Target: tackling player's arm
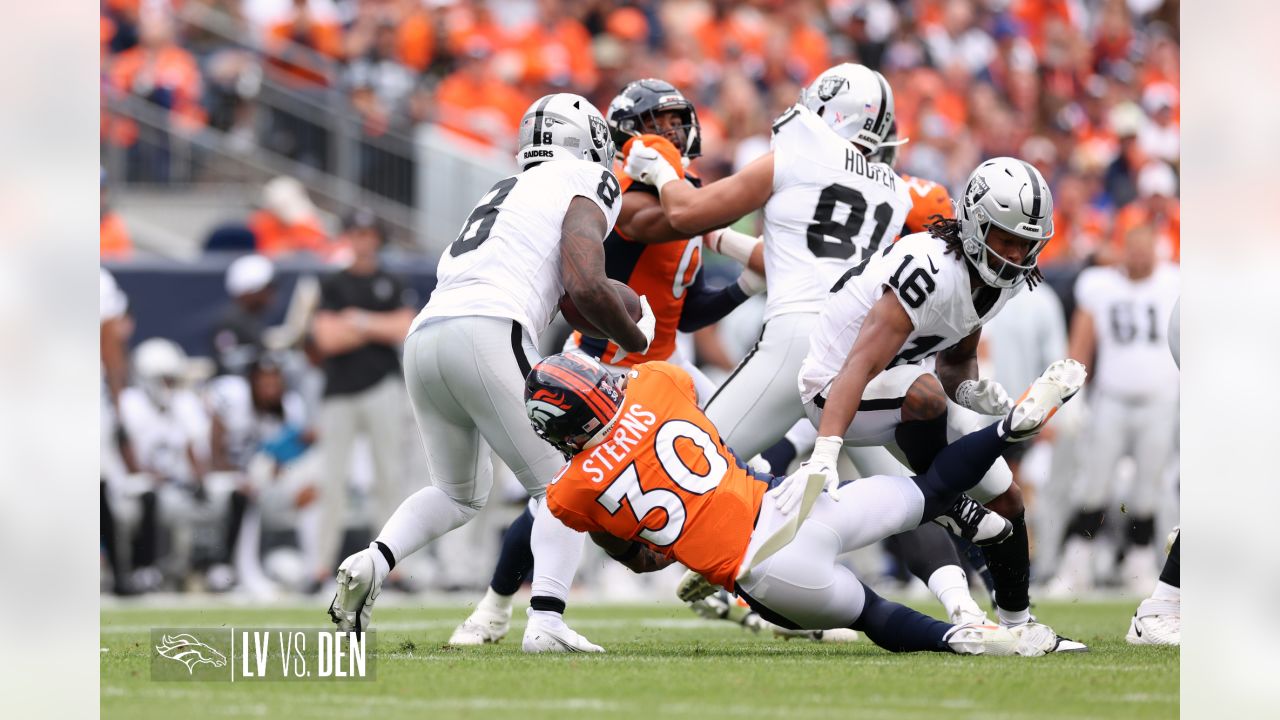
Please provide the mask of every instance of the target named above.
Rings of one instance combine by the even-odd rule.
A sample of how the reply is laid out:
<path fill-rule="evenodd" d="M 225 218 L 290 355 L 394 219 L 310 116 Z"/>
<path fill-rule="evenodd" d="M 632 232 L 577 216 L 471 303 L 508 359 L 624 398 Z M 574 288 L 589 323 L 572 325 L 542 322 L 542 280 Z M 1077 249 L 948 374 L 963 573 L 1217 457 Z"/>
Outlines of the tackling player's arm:
<path fill-rule="evenodd" d="M 674 557 L 667 557 L 656 552 L 639 542 L 623 540 L 604 532 L 593 531 L 589 534 L 593 541 L 599 546 L 612 558 L 637 573 L 653 572 L 667 567 L 675 562 Z"/>
<path fill-rule="evenodd" d="M 938 353 L 935 365 L 935 371 L 947 396 L 954 401 L 960 384 L 968 380 L 978 380 L 978 349 L 981 332 L 980 327 L 955 345 Z"/>
<path fill-rule="evenodd" d="M 828 391 L 818 432 L 820 437 L 843 437 L 854 419 L 867 383 L 886 368 L 901 349 L 914 329 L 913 323 L 894 293 L 886 292 L 871 308 L 848 355 Z"/>
<path fill-rule="evenodd" d="M 585 319 L 604 332 L 627 352 L 644 352 L 649 342 L 644 333 L 630 317 L 625 307 L 607 280 L 603 247 L 603 240 L 608 231 L 607 218 L 593 201 L 581 196 L 572 198 L 562 224 L 561 263 L 562 282 L 566 291 Z"/>
<path fill-rule="evenodd" d="M 625 192 L 623 196 L 623 201 L 615 227 L 628 240 L 643 244 L 651 244 L 686 239 L 690 235 L 674 228 L 668 220 L 661 204 L 657 197 L 646 192 Z"/>
<path fill-rule="evenodd" d="M 671 226 L 689 236 L 726 225 L 763 206 L 773 192 L 773 154 L 769 153 L 752 162 L 739 172 L 701 188 L 695 188 L 687 182 L 680 182 L 676 172 L 662 155 L 648 148 L 634 148 L 629 155 L 626 168 L 629 175 L 634 179 L 658 186 L 662 207 Z"/>

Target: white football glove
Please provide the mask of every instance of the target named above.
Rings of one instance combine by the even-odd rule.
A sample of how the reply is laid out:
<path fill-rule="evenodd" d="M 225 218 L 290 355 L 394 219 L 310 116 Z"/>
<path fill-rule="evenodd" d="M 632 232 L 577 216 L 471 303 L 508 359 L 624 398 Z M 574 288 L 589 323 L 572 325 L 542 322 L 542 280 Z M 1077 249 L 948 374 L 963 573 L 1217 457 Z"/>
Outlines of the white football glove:
<path fill-rule="evenodd" d="M 988 378 L 979 380 L 966 380 L 959 385 L 956 392 L 956 402 L 960 405 L 981 414 L 996 416 L 1006 415 L 1013 408 L 1014 403 L 1003 387 L 995 380 Z"/>
<path fill-rule="evenodd" d="M 677 596 L 682 602 L 692 603 L 706 598 L 718 592 L 719 586 L 713 584 L 700 574 L 692 570 L 688 570 L 682 577 L 677 587 Z"/>
<path fill-rule="evenodd" d="M 645 295 L 641 295 L 639 299 L 641 307 L 641 318 L 635 322 L 637 326 L 645 336 L 646 340 L 645 348 L 640 353 L 647 353 L 656 333 L 656 318 Z"/>
<path fill-rule="evenodd" d="M 825 476 L 824 484 L 826 492 L 831 495 L 833 499 L 838 500 L 836 492 L 839 486 L 839 479 L 836 468 L 839 453 L 843 446 L 842 437 L 818 437 L 810 459 L 801 464 L 798 469 L 778 486 L 774 499 L 777 508 L 784 514 L 788 514 L 798 508 L 803 497 L 808 477 L 813 474 L 821 474 Z"/>
<path fill-rule="evenodd" d="M 633 144 L 626 161 L 623 171 L 634 180 L 656 187 L 660 191 L 663 186 L 670 182 L 679 180 L 679 174 L 657 150 L 647 147 L 637 139 Z"/>

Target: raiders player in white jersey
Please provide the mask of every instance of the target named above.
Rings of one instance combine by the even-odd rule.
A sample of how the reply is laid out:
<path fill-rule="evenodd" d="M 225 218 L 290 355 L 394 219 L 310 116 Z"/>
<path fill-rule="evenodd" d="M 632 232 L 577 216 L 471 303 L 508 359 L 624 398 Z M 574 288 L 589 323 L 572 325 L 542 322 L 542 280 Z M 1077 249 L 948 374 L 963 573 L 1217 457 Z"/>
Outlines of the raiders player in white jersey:
<path fill-rule="evenodd" d="M 977 347 L 981 329 L 1023 285 L 1037 282 L 1036 256 L 1053 235 L 1051 193 L 1041 174 L 1027 162 L 1005 157 L 985 161 L 970 175 L 954 220 L 939 220 L 927 232 L 907 236 L 845 274 L 824 308 L 798 378 L 805 411 L 820 434 L 813 453 L 798 472 L 827 474 L 831 490 L 837 486 L 836 457 L 845 445 L 885 445 L 917 472 L 924 472 L 956 428 L 948 426 L 947 397 L 964 408 L 988 415 L 1006 413 L 1012 402 L 999 383 L 977 377 Z M 970 493 L 1013 522 L 988 514 L 976 524 L 970 510 L 958 502 L 949 524 L 977 542 L 996 541 L 983 547 L 996 587 L 997 613 L 1002 624 L 1013 626 L 1029 622 L 1029 551 L 1021 495 L 1002 459 Z M 1086 649 L 1079 643 L 1063 642 L 1057 650 Z"/>
<path fill-rule="evenodd" d="M 1090 449 L 1079 487 L 1073 495 L 1075 511 L 1064 537 L 1061 571 L 1050 585 L 1052 590 L 1076 593 L 1092 588 L 1093 543 L 1111 509 L 1126 505 L 1125 515 L 1111 514 L 1111 521 L 1121 518 L 1129 545 L 1120 575 L 1131 589 L 1142 593 L 1156 579 L 1156 558 L 1151 546 L 1155 533 L 1155 514 L 1164 476 L 1174 452 L 1178 425 L 1178 370 L 1168 351 L 1167 323 L 1180 293 L 1178 266 L 1158 260 L 1156 236 L 1149 226 L 1138 226 L 1126 235 L 1121 265 L 1088 268 L 1081 273 L 1075 287 L 1076 305 L 1071 326 L 1069 355 L 1094 369 L 1090 390 Z M 1136 473 L 1126 498 L 1116 498 L 1116 466 L 1125 455 L 1133 458 Z"/>
<path fill-rule="evenodd" d="M 653 338 L 654 318 L 642 296 L 642 319 L 634 323 L 606 279 L 602 242 L 615 223 L 621 205 L 619 184 L 611 170 L 615 149 L 602 114 L 582 96 L 562 92 L 542 97 L 527 109 L 520 126 L 518 173 L 497 182 L 480 201 L 439 263 L 436 289 L 412 325 L 404 347 L 405 376 L 431 473 L 431 484 L 403 501 L 370 547 L 346 559 L 338 569 L 338 592 L 329 610 L 340 629 L 364 629 L 384 578 L 398 561 L 474 517 L 487 501 L 492 482 L 491 449 L 498 454 L 535 499 L 542 500 L 546 485 L 564 464 L 563 456 L 536 435 L 524 416 L 524 378 L 538 358 L 534 345 L 566 292 L 583 315 L 629 352 L 644 352 Z M 580 558 L 584 536 L 567 528 L 541 507 L 531 537 L 536 571 L 523 647 L 526 652 L 604 651 L 565 625 L 562 617 L 568 592 Z"/>
<path fill-rule="evenodd" d="M 869 159 L 885 139 L 893 119 L 893 95 L 884 77 L 864 66 L 844 63 L 824 71 L 801 95 L 800 101 L 773 124 L 772 150 L 737 173 L 700 189 L 678 182 L 675 170 L 654 149 L 635 145 L 628 156 L 626 170 L 631 177 L 659 188 L 662 206 L 674 228 L 693 230 L 724 225 L 763 207 L 767 302 L 760 339 L 749 353 L 705 405 L 706 414 L 720 430 L 726 443 L 742 458 L 752 458 L 782 437 L 804 414 L 794 383 L 812 331 L 830 288 L 845 271 L 862 263 L 898 234 L 912 205 L 908 189 L 889 166 Z M 744 262 L 757 240 L 726 230 L 715 236 L 711 247 Z"/>

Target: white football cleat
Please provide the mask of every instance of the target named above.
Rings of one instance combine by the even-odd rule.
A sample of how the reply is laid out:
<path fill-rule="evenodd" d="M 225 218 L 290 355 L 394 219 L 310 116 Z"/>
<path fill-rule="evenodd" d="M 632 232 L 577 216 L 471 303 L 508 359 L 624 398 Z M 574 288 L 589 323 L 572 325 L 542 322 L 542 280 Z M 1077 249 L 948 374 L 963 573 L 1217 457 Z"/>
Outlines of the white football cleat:
<path fill-rule="evenodd" d="M 605 649 L 591 642 L 567 626 L 557 614 L 553 620 L 528 608 L 527 613 L 529 620 L 523 637 L 522 648 L 525 653 L 575 652 L 604 653 Z"/>
<path fill-rule="evenodd" d="M 1015 656 L 1019 641 L 1009 629 L 996 624 L 967 624 L 957 626 L 948 632 L 944 639 L 955 653 L 962 655 L 978 655 Z"/>
<path fill-rule="evenodd" d="M 447 644 L 451 646 L 477 646 L 501 641 L 509 633 L 511 614 L 511 608 L 507 607 L 505 612 L 483 607 L 477 607 L 470 616 L 453 631 Z"/>
<path fill-rule="evenodd" d="M 1034 622 L 1029 622 L 1008 629 L 1017 639 L 1015 654 L 1026 657 L 1038 657 L 1056 651 L 1059 641 L 1057 634 L 1048 626 Z"/>
<path fill-rule="evenodd" d="M 1066 359 L 1053 362 L 1021 397 L 1000 425 L 1000 434 L 1008 440 L 1016 442 L 1027 440 L 1038 434 L 1057 410 L 1081 389 L 1088 374 L 1084 365 L 1072 359 Z"/>
<path fill-rule="evenodd" d="M 380 592 L 384 577 L 379 577 L 373 553 L 379 552 L 372 548 L 366 548 L 346 558 L 339 567 L 336 579 L 338 588 L 328 612 L 332 620 L 341 632 L 362 632 L 369 628 L 372 607 Z"/>
<path fill-rule="evenodd" d="M 998 544 L 1009 538 L 1013 532 L 1013 524 L 1001 515 L 986 508 L 965 494 L 961 494 L 953 506 L 932 521 L 947 529 L 955 535 L 982 547 Z"/>
<path fill-rule="evenodd" d="M 1149 597 L 1141 603 L 1131 622 L 1126 638 L 1127 642 L 1134 645 L 1157 645 L 1180 646 L 1180 602 L 1172 600 L 1158 600 Z"/>
<path fill-rule="evenodd" d="M 783 640 L 804 639 L 822 643 L 843 643 L 856 642 L 860 637 L 857 631 L 850 628 L 836 628 L 824 630 L 792 630 L 771 624 L 774 636 Z"/>
<path fill-rule="evenodd" d="M 1027 656 L 1037 656 L 1033 649 L 1043 646 L 1048 648 L 1037 654 L 1086 652 L 1090 649 L 1086 644 L 1058 635 L 1048 626 L 1037 622 L 1033 615 L 1029 621 L 1021 623 L 1001 623 L 1019 638 L 1019 654 L 1027 655 L 1021 650 L 1027 650 L 1033 653 Z M 1052 637 L 1052 643 L 1044 640 L 1046 634 Z M 1021 639 L 1024 634 L 1028 635 L 1026 640 Z"/>

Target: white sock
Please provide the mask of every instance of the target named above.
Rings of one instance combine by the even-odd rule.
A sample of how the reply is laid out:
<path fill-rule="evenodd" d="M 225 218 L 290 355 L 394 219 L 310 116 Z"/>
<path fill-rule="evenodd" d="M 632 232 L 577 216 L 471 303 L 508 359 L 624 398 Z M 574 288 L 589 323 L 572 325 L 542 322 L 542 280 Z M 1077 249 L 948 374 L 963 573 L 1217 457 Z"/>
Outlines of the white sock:
<path fill-rule="evenodd" d="M 543 499 L 539 499 L 532 530 L 530 543 L 534 561 L 534 576 L 531 584 L 533 597 L 546 596 L 566 602 L 583 551 L 586 535 L 565 526 L 551 514 Z"/>
<path fill-rule="evenodd" d="M 498 593 L 491 588 L 488 588 L 485 595 L 477 606 L 477 610 L 484 610 L 493 613 L 509 614 L 511 610 L 513 596 L 505 596 Z"/>
<path fill-rule="evenodd" d="M 939 568 L 929 577 L 927 585 L 943 605 L 949 617 L 958 609 L 971 604 L 976 605 L 969 593 L 969 587 L 966 575 L 960 567 L 955 565 L 948 565 Z"/>
<path fill-rule="evenodd" d="M 1031 616 L 1029 608 L 1018 611 L 1007 611 L 997 606 L 997 614 L 1000 624 L 1007 626 L 1014 626 L 1024 624 L 1031 621 Z"/>
<path fill-rule="evenodd" d="M 1157 582 L 1156 587 L 1151 596 L 1152 599 L 1159 600 L 1164 600 L 1176 602 L 1180 602 L 1180 588 L 1163 582 Z"/>
<path fill-rule="evenodd" d="M 418 491 L 404 500 L 384 526 L 377 539 L 388 547 L 399 562 L 437 538 L 469 521 L 479 511 L 468 506 L 460 505 L 438 488 L 431 486 Z"/>

